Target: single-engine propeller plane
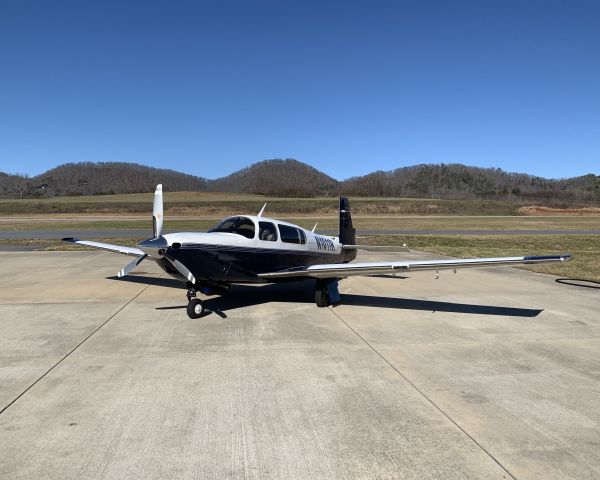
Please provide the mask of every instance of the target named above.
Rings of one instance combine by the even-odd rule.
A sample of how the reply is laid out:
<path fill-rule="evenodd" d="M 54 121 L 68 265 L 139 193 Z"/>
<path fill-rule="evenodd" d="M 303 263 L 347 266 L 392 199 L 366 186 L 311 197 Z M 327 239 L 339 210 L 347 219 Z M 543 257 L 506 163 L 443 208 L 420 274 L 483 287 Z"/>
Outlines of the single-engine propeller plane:
<path fill-rule="evenodd" d="M 357 250 L 383 250 L 387 248 L 357 245 L 347 196 L 339 199 L 339 236 L 324 236 L 290 223 L 263 217 L 264 206 L 256 216 L 242 215 L 227 217 L 207 232 L 162 233 L 163 219 L 163 205 L 162 184 L 156 187 L 153 208 L 153 237 L 139 243 L 137 248 L 64 237 L 64 241 L 137 257 L 118 273 L 119 278 L 128 275 L 145 259 L 153 260 L 167 273 L 187 283 L 187 312 L 190 318 L 198 318 L 205 314 L 203 303 L 196 295 L 198 291 L 207 294 L 225 294 L 233 284 L 288 282 L 316 278 L 315 302 L 318 307 L 340 304 L 341 298 L 338 289 L 338 281 L 349 276 L 386 274 L 419 271 L 568 261 L 571 255 L 530 256 L 440 260 L 397 261 L 350 263 L 357 256 Z"/>

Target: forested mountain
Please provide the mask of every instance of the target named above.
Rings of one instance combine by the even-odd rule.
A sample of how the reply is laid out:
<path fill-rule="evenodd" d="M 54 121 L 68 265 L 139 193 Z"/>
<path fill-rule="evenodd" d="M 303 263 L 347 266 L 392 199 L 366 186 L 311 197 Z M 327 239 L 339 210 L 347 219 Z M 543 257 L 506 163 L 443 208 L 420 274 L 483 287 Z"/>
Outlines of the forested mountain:
<path fill-rule="evenodd" d="M 16 175 L 12 175 L 0 172 L 0 198 L 9 198 L 20 197 L 21 193 L 26 194 L 28 191 L 28 180 L 22 176 Z"/>
<path fill-rule="evenodd" d="M 471 199 L 549 199 L 563 201 L 600 201 L 600 176 L 591 174 L 567 179 L 553 180 L 525 174 L 509 173 L 500 169 L 471 167 L 458 164 L 433 164 L 404 167 L 390 171 L 377 171 L 367 175 L 339 181 L 304 163 L 291 159 L 276 159 L 259 162 L 225 177 L 210 180 L 174 171 L 127 163 L 88 163 L 65 164 L 32 178 L 0 173 L 0 196 L 4 198 L 37 197 L 45 196 L 151 192 L 157 183 L 163 183 L 165 191 L 212 191 L 263 194 L 274 196 L 313 196 L 345 194 L 356 196 L 384 196 Z"/>
<path fill-rule="evenodd" d="M 387 172 L 379 171 L 364 176 L 351 178 L 341 182 L 342 189 L 350 194 L 360 196 L 430 197 L 449 198 L 507 198 L 524 197 L 544 199 L 549 198 L 564 200 L 580 200 L 585 201 L 600 200 L 600 176 L 589 175 L 567 179 L 555 180 L 524 174 L 506 172 L 500 169 L 471 167 L 458 164 L 429 164 L 401 168 Z"/>
<path fill-rule="evenodd" d="M 252 165 L 227 176 L 209 182 L 208 189 L 213 191 L 260 194 L 279 196 L 311 196 L 337 192 L 339 182 L 314 168 L 308 165 L 293 159 L 276 160 L 266 160 Z"/>
<path fill-rule="evenodd" d="M 6 182 L 6 186 L 1 196 L 20 197 L 25 185 L 26 194 L 37 196 L 61 196 L 133 193 L 153 191 L 157 183 L 163 183 L 168 190 L 175 191 L 193 191 L 206 190 L 206 179 L 166 169 L 160 169 L 131 163 L 113 162 L 94 163 L 90 162 L 63 164 L 40 175 L 30 178 L 12 176 L 12 187 L 10 182 Z"/>

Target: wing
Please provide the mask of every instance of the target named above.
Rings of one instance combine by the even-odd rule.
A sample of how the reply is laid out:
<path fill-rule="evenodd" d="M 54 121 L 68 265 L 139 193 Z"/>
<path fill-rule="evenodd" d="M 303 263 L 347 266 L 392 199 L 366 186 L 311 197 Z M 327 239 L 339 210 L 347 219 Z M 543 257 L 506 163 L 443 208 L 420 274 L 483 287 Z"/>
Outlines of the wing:
<path fill-rule="evenodd" d="M 80 240 L 76 238 L 68 237 L 62 239 L 62 241 L 89 246 L 95 248 L 128 255 L 143 256 L 146 254 L 143 251 L 137 248 L 104 243 L 91 241 Z"/>
<path fill-rule="evenodd" d="M 498 266 L 559 262 L 570 260 L 570 254 L 551 256 L 532 256 L 488 258 L 436 260 L 390 262 L 380 262 L 315 265 L 301 269 L 258 274 L 263 280 L 293 277 L 338 278 L 361 275 L 374 275 L 379 274 L 431 270 L 469 268 L 475 267 Z"/>
<path fill-rule="evenodd" d="M 396 252 L 403 251 L 410 252 L 410 250 L 406 244 L 404 244 L 401 246 L 392 245 L 388 246 L 363 245 L 347 245 L 342 246 L 343 250 L 358 250 L 378 252 Z"/>

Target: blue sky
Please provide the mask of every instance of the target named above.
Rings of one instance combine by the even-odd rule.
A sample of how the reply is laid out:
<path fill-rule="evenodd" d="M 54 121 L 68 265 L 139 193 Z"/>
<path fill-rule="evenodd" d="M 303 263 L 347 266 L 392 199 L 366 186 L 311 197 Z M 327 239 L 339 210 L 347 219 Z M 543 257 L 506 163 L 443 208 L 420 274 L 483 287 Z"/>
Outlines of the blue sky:
<path fill-rule="evenodd" d="M 390 2 L 232 1 L 55 2 L 7 1 L 0 2 L 0 171 L 36 174 L 64 162 L 95 161 L 126 161 L 179 170 L 213 179 L 266 158 L 297 158 L 339 179 L 419 163 L 462 163 L 558 178 L 600 171 L 600 2 L 557 1 Z"/>

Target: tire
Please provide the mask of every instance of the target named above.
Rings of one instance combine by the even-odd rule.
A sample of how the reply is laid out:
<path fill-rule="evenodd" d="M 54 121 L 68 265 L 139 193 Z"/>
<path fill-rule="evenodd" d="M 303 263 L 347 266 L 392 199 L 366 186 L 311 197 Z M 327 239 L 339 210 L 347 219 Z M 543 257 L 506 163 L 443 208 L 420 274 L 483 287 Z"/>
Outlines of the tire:
<path fill-rule="evenodd" d="M 203 304 L 201 300 L 196 298 L 192 298 L 189 302 L 187 306 L 187 313 L 190 319 L 196 319 L 202 317 L 205 312 Z"/>
<path fill-rule="evenodd" d="M 321 308 L 329 306 L 329 299 L 328 292 L 326 288 L 317 288 L 315 291 L 315 302 L 317 306 Z"/>

